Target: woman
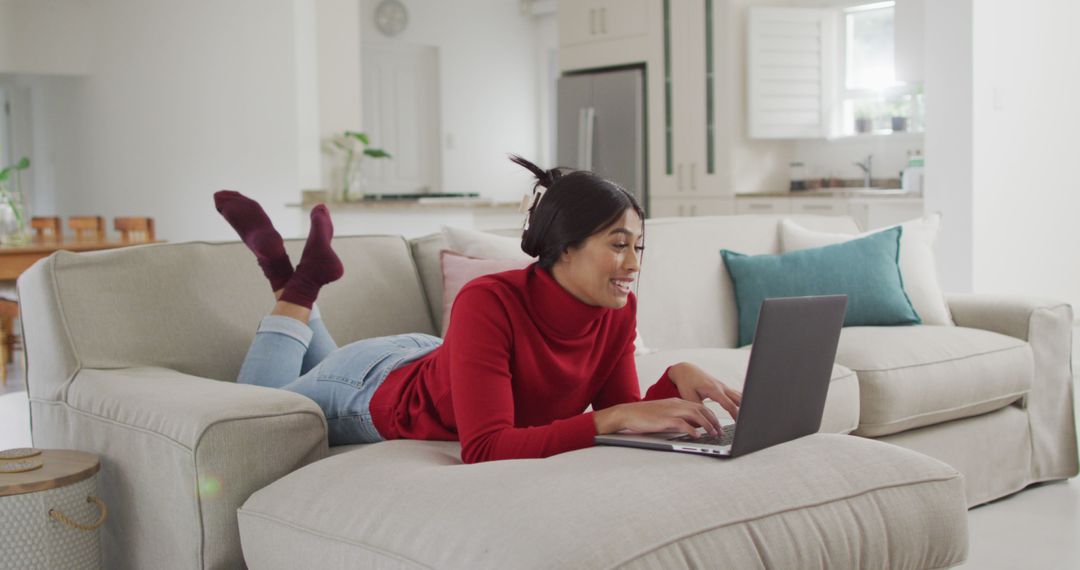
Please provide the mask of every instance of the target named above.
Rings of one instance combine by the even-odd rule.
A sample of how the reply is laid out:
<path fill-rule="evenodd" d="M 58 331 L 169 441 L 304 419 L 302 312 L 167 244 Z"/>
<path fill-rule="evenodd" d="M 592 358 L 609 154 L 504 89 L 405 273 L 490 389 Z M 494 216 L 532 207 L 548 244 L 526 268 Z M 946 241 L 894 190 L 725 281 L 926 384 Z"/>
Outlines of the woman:
<path fill-rule="evenodd" d="M 262 320 L 237 382 L 282 388 L 304 394 L 319 403 L 326 415 L 331 445 L 399 439 L 461 440 L 463 462 L 544 457 L 593 445 L 594 435 L 626 430 L 641 432 L 682 431 L 695 437 L 698 426 L 715 436 L 720 422 L 701 400 L 711 397 L 736 417 L 742 395 L 687 362 L 671 366 L 641 400 L 634 358 L 636 298 L 631 290 L 643 249 L 643 211 L 632 195 L 613 183 L 587 172 L 545 171 L 519 157 L 511 157 L 538 177 L 522 240 L 522 250 L 539 260 L 527 268 L 477 278 L 465 286 L 456 298 L 445 340 L 419 333 L 367 339 L 338 348 L 327 331 L 314 304 L 321 287 L 341 277 L 344 269 L 331 247 L 332 225 L 325 205 L 312 209 L 310 233 L 299 264 L 293 271 L 281 238 L 257 203 L 233 191 L 216 192 L 215 204 L 256 256 L 278 299 L 270 315 Z"/>

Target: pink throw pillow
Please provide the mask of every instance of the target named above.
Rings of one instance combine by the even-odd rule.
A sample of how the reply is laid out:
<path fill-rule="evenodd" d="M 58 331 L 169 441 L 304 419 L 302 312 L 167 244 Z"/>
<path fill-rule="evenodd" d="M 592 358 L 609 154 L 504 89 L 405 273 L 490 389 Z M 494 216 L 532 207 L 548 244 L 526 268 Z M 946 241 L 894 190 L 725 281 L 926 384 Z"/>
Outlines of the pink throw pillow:
<path fill-rule="evenodd" d="M 442 334 L 444 338 L 449 325 L 452 307 L 454 300 L 463 287 L 472 280 L 480 276 L 506 271 L 525 268 L 532 263 L 532 259 L 480 259 L 470 257 L 446 250 L 441 250 L 440 258 L 443 280 L 443 297 Z"/>

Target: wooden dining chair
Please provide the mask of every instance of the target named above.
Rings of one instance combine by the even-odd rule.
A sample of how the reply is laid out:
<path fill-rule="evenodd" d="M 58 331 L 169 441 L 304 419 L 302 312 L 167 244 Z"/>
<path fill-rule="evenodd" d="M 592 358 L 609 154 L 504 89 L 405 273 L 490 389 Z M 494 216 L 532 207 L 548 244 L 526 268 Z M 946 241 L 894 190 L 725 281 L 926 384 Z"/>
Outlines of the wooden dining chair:
<path fill-rule="evenodd" d="M 59 241 L 62 237 L 62 227 L 61 218 L 56 216 L 35 216 L 31 218 L 31 226 L 35 233 L 35 239 L 38 241 Z"/>
<path fill-rule="evenodd" d="M 68 225 L 74 232 L 76 241 L 105 241 L 105 222 L 103 216 L 71 216 L 68 220 Z"/>
<path fill-rule="evenodd" d="M 146 243 L 155 241 L 154 219 L 149 217 L 116 217 L 114 220 L 114 229 L 120 233 L 121 241 L 133 243 Z"/>
<path fill-rule="evenodd" d="M 14 332 L 14 320 L 19 317 L 19 308 L 18 301 L 8 296 L 0 296 L 0 387 L 7 384 L 7 365 L 13 361 L 13 353 L 18 343 L 18 339 Z"/>

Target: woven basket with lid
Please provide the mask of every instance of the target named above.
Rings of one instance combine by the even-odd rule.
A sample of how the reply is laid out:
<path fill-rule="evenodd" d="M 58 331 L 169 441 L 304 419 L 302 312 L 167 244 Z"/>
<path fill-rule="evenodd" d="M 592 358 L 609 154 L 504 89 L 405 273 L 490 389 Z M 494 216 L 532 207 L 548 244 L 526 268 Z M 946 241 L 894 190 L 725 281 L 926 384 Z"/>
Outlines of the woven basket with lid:
<path fill-rule="evenodd" d="M 97 456 L 89 453 L 67 450 L 43 450 L 38 455 L 10 460 L 0 455 L 0 553 L 0 570 L 15 569 L 97 569 L 101 566 L 100 527 L 106 516 L 105 504 L 97 497 L 97 476 L 100 466 Z M 42 466 L 18 473 L 4 473 L 2 467 L 14 468 L 16 463 L 30 468 L 38 463 Z"/>

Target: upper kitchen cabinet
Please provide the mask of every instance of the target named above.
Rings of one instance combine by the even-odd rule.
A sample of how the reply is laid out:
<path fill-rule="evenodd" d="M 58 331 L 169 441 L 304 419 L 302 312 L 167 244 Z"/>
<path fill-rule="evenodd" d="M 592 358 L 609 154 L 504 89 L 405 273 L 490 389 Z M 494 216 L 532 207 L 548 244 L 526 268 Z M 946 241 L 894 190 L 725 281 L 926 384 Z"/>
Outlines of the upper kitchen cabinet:
<path fill-rule="evenodd" d="M 719 78 L 723 76 L 717 68 L 725 59 L 718 48 L 718 15 L 715 11 L 715 0 L 664 0 L 661 56 L 649 100 L 656 102 L 656 121 L 651 121 L 662 135 L 656 139 L 649 166 L 653 172 L 651 194 L 658 196 L 690 198 L 730 195 L 729 187 L 721 182 L 726 169 L 718 143 L 720 117 Z"/>
<path fill-rule="evenodd" d="M 561 71 L 569 71 L 617 66 L 645 62 L 650 54 L 650 37 L 654 22 L 660 18 L 660 5 L 656 0 L 559 0 L 557 6 L 560 51 L 559 62 Z"/>
<path fill-rule="evenodd" d="M 559 2 L 557 10 L 560 34 L 560 44 L 564 46 L 648 34 L 648 26 L 645 9 L 646 0 L 565 0 Z"/>
<path fill-rule="evenodd" d="M 749 121 L 749 137 L 754 138 L 823 138 L 829 136 L 836 63 L 836 11 L 824 9 L 754 7 L 749 10 L 748 37 L 748 75 L 747 90 Z"/>

